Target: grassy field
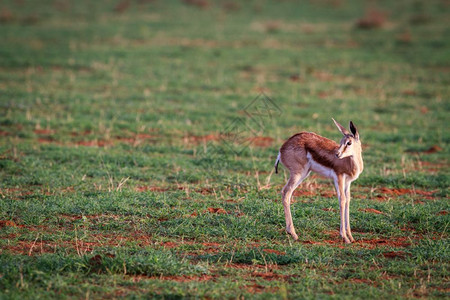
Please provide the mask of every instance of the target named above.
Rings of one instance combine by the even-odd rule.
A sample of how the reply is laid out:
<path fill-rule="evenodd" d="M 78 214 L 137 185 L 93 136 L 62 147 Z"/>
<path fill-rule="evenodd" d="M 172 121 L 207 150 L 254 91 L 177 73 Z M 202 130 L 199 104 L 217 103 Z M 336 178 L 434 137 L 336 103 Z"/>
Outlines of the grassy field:
<path fill-rule="evenodd" d="M 0 4 L 0 299 L 156 297 L 169 299 L 185 297 L 206 298 L 437 298 L 450 296 L 449 202 L 450 6 L 447 1 L 334 1 L 330 0 L 292 1 L 259 0 L 245 1 L 133 1 L 3 0 Z M 331 117 L 346 125 L 351 119 L 359 129 L 364 146 L 365 171 L 352 186 L 351 222 L 356 243 L 345 246 L 339 236 L 339 206 L 331 183 L 314 175 L 296 190 L 291 211 L 300 241 L 294 242 L 284 231 L 285 224 L 280 192 L 288 176 L 285 168 L 274 174 L 273 165 L 282 142 L 298 131 L 313 131 L 337 141 L 341 136 L 332 123 Z"/>

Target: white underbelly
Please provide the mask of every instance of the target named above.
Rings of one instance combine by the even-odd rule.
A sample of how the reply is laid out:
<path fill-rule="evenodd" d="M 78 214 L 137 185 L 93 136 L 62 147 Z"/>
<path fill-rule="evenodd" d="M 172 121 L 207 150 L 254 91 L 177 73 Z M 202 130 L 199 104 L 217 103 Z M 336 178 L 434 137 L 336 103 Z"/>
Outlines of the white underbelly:
<path fill-rule="evenodd" d="M 327 167 L 315 161 L 312 157 L 310 153 L 308 153 L 307 156 L 310 166 L 311 171 L 315 172 L 322 176 L 329 178 L 336 178 L 336 174 L 333 169 Z"/>

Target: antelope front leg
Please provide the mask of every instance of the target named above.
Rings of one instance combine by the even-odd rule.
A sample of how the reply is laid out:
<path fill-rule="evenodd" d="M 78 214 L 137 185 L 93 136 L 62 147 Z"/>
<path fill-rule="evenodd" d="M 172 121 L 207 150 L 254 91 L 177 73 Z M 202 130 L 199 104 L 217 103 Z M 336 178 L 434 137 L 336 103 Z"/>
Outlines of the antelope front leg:
<path fill-rule="evenodd" d="M 345 243 L 351 243 L 350 239 L 347 237 L 346 228 L 345 217 L 346 209 L 345 211 L 346 205 L 346 195 L 344 189 L 344 180 L 343 176 L 338 176 L 336 180 L 335 181 L 335 185 L 339 201 L 340 209 L 340 234 L 342 238 Z"/>
<path fill-rule="evenodd" d="M 345 211 L 345 229 L 347 236 L 351 242 L 354 242 L 354 238 L 352 236 L 350 224 L 350 218 L 349 214 L 350 202 L 351 198 L 350 195 L 350 182 L 346 182 L 345 189 L 346 198 Z"/>

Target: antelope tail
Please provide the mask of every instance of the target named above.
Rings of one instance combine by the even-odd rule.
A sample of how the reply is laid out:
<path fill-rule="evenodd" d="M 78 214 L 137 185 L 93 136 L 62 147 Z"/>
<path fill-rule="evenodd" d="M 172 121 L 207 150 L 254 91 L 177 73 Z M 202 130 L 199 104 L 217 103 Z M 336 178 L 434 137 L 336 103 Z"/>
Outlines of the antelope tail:
<path fill-rule="evenodd" d="M 279 151 L 275 164 L 274 168 L 275 166 L 275 173 L 278 174 L 278 165 L 280 161 L 280 153 Z"/>

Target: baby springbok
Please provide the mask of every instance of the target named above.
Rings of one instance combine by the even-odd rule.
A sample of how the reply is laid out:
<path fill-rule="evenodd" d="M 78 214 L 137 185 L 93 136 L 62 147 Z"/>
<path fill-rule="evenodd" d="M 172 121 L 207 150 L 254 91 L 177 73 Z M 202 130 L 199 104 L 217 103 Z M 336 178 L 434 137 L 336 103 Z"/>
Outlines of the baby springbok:
<path fill-rule="evenodd" d="M 340 234 L 346 244 L 354 241 L 351 232 L 349 216 L 350 196 L 350 186 L 352 181 L 356 180 L 363 170 L 362 150 L 358 130 L 350 120 L 350 133 L 341 125 L 333 119 L 335 124 L 339 130 L 344 136 L 341 140 L 339 145 L 335 142 L 314 133 L 306 132 L 302 132 L 294 135 L 285 142 L 280 149 L 275 165 L 276 174 L 278 171 L 278 163 L 281 161 L 284 166 L 290 171 L 290 177 L 287 183 L 282 190 L 282 199 L 286 222 L 286 230 L 296 241 L 298 238 L 293 223 L 290 209 L 291 197 L 294 191 L 309 174 L 313 171 L 327 178 L 333 179 L 340 205 Z"/>

